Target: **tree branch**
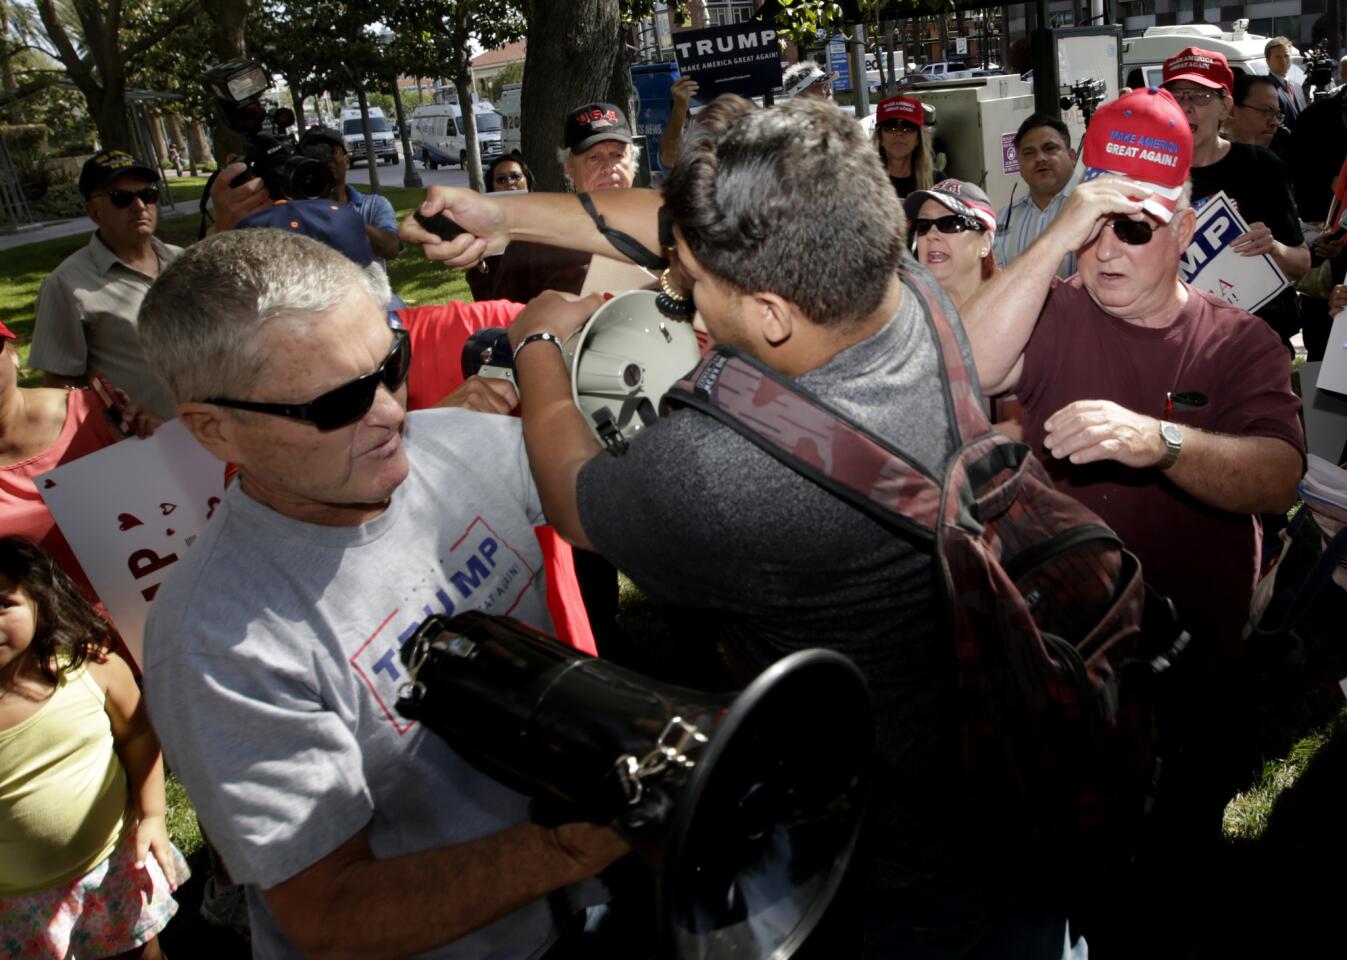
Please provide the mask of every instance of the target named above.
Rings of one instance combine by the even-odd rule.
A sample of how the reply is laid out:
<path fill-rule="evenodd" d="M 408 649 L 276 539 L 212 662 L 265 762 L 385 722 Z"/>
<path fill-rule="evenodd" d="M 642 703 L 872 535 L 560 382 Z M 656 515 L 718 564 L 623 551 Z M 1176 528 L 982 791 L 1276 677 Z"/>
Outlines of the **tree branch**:
<path fill-rule="evenodd" d="M 83 90 L 86 85 L 92 85 L 92 80 L 90 66 L 87 60 L 79 55 L 57 13 L 53 0 L 36 0 L 39 16 L 49 39 L 56 49 L 57 55 L 71 77 Z"/>
<path fill-rule="evenodd" d="M 134 60 L 162 41 L 166 37 L 197 15 L 200 9 L 199 0 L 190 0 L 186 3 L 154 29 L 146 33 L 142 39 L 125 50 L 123 56 L 124 61 L 130 66 Z"/>

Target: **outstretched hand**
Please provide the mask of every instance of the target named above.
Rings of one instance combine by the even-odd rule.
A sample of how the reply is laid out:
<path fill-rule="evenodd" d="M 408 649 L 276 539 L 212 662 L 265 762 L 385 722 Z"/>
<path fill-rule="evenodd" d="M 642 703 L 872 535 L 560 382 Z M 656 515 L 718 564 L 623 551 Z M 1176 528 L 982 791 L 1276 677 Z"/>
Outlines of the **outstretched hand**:
<path fill-rule="evenodd" d="M 1167 450 L 1159 431 L 1159 421 L 1106 400 L 1081 400 L 1069 404 L 1050 416 L 1043 425 L 1046 433 L 1044 445 L 1055 459 L 1068 459 L 1073 465 L 1110 460 L 1138 469 L 1156 465 L 1163 459 Z"/>
<path fill-rule="evenodd" d="M 510 238 L 500 201 L 467 189 L 432 185 L 418 211 L 428 217 L 442 212 L 463 229 L 463 233 L 449 240 L 445 240 L 423 227 L 412 213 L 402 223 L 398 234 L 403 241 L 421 245 L 426 258 L 442 261 L 453 267 L 464 268 L 474 265 L 487 256 L 502 251 Z"/>

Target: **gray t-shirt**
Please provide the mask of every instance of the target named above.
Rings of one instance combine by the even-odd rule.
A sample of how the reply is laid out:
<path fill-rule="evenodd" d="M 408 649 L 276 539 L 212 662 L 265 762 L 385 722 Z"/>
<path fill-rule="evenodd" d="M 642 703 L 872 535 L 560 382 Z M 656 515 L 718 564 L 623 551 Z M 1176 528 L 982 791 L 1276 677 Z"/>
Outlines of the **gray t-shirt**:
<path fill-rule="evenodd" d="M 697 411 L 682 409 L 638 434 L 624 457 L 597 455 L 579 473 L 579 504 L 582 523 L 591 544 L 649 595 L 662 602 L 696 609 L 709 639 L 718 640 L 747 675 L 799 649 L 824 646 L 851 656 L 866 674 L 874 699 L 878 730 L 878 768 L 871 818 L 876 854 L 893 866 L 903 886 L 928 885 L 946 870 L 942 824 L 952 815 L 949 788 L 959 777 L 953 645 L 942 626 L 930 555 L 770 456 L 733 430 Z M 889 440 L 939 475 L 953 449 L 934 340 L 909 289 L 893 319 L 875 335 L 844 350 L 798 381 L 846 415 Z M 923 270 L 909 260 L 904 269 Z M 946 316 L 957 316 L 947 300 Z"/>
<path fill-rule="evenodd" d="M 368 825 L 374 857 L 389 858 L 478 838 L 527 819 L 527 800 L 469 766 L 437 736 L 393 711 L 399 686 L 408 679 L 397 654 L 403 640 L 429 614 L 477 609 L 511 615 L 540 629 L 549 630 L 541 553 L 531 525 L 543 521 L 516 418 L 437 409 L 408 415 L 406 438 L 411 471 L 382 515 L 359 527 L 326 527 L 286 519 L 232 486 L 202 537 L 159 592 L 146 627 L 144 676 L 147 700 L 169 764 L 186 785 L 203 825 L 235 880 L 248 885 L 255 957 L 295 958 L 258 892 L 300 873 Z M 537 901 L 429 956 L 499 960 L 534 957 L 550 942 L 554 927 L 545 901 Z"/>

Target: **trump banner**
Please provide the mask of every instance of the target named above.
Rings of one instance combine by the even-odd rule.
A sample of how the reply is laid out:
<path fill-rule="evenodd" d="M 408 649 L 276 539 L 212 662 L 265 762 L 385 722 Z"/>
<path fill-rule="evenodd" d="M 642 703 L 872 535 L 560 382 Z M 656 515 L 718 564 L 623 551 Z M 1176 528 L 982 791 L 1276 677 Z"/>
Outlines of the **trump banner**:
<path fill-rule="evenodd" d="M 749 98 L 762 95 L 782 85 L 780 50 L 774 27 L 764 21 L 749 21 L 717 27 L 681 32 L 674 36 L 674 50 L 680 73 L 694 78 L 700 86 L 696 101 L 705 103 L 724 93 L 733 93 Z"/>
<path fill-rule="evenodd" d="M 143 628 L 148 610 L 162 582 L 185 555 L 218 507 L 224 492 L 224 465 L 197 442 L 179 420 L 165 422 L 147 440 L 129 439 L 60 466 L 35 478 L 35 484 L 138 665 L 141 661 Z"/>
<path fill-rule="evenodd" d="M 1180 262 L 1180 274 L 1189 284 L 1250 312 L 1260 309 L 1288 285 L 1288 280 L 1270 255 L 1243 256 L 1229 245 L 1249 228 L 1225 193 L 1219 192 L 1205 201 L 1198 212 L 1195 233 Z"/>

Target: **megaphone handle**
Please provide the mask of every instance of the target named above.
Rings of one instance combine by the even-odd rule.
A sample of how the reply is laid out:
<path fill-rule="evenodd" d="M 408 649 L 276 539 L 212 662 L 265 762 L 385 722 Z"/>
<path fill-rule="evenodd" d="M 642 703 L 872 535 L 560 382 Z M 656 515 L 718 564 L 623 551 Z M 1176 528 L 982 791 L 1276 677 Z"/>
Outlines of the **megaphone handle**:
<path fill-rule="evenodd" d="M 428 231 L 435 234 L 445 241 L 450 240 L 462 233 L 466 232 L 464 228 L 459 225 L 444 213 L 440 212 L 428 217 L 417 211 L 414 216 L 418 223 Z"/>

